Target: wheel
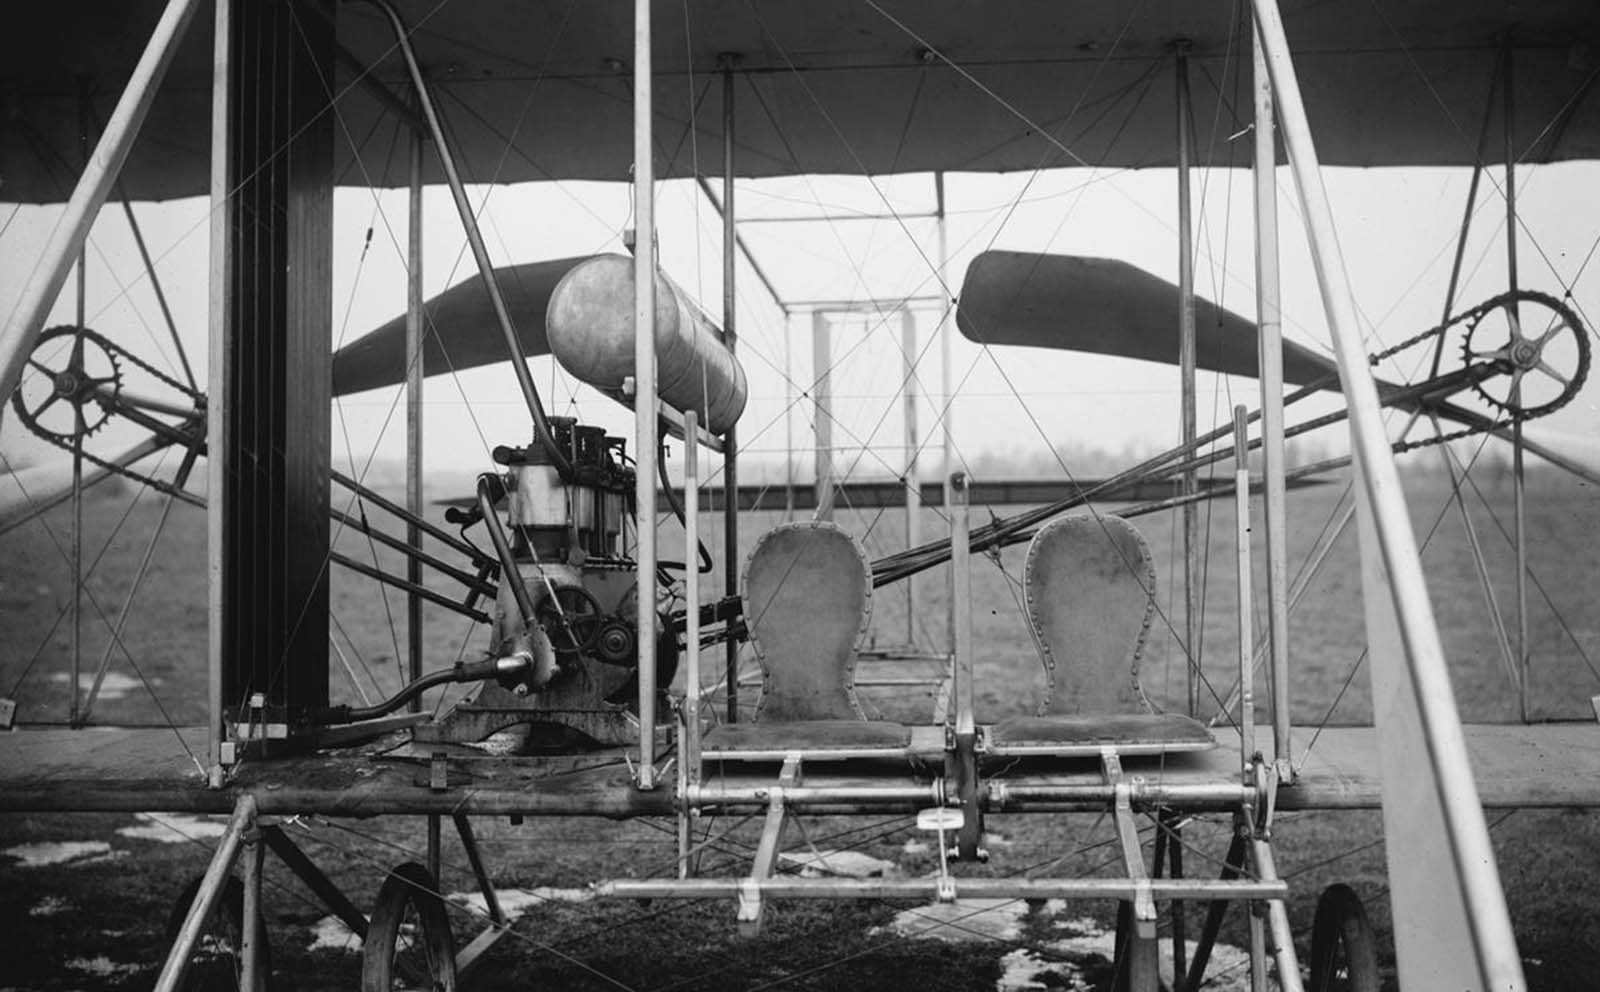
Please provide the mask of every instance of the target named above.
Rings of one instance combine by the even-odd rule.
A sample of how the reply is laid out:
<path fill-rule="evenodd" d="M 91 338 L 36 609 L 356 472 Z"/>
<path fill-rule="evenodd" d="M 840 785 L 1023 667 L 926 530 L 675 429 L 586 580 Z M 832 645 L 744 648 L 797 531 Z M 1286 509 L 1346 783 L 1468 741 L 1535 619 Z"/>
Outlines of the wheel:
<path fill-rule="evenodd" d="M 393 869 L 379 890 L 364 944 L 361 989 L 365 992 L 389 992 L 396 989 L 419 989 L 434 992 L 453 992 L 456 988 L 455 948 L 453 936 L 436 880 L 424 865 L 409 861 Z"/>
<path fill-rule="evenodd" d="M 1351 887 L 1336 883 L 1325 889 L 1319 900 L 1314 922 L 1310 965 L 1310 992 L 1378 992 L 1381 984 L 1377 961 L 1376 939 L 1359 897 Z"/>
<path fill-rule="evenodd" d="M 228 877 L 215 909 L 197 941 L 181 988 L 198 992 L 216 990 L 237 990 L 241 988 L 243 916 L 243 885 L 237 877 Z M 174 902 L 166 924 L 166 939 L 169 945 L 174 943 L 199 890 L 203 876 L 197 876 L 186 885 Z M 256 987 L 259 992 L 265 992 L 271 970 L 270 947 L 264 920 L 258 920 L 257 940 L 261 964 L 261 978 Z"/>

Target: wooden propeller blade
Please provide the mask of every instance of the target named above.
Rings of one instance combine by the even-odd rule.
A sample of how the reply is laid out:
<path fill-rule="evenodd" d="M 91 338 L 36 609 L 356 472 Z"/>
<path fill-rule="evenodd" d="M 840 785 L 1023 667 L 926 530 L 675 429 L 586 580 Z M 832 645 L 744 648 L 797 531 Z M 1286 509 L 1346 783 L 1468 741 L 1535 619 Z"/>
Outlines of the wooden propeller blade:
<path fill-rule="evenodd" d="M 424 374 L 430 376 L 509 360 L 503 336 L 493 312 L 488 295 L 477 275 L 450 287 L 424 304 Z M 494 272 L 526 357 L 549 354 L 545 325 L 547 304 L 557 283 L 572 268 L 588 256 L 544 261 L 497 268 Z M 333 357 L 333 395 L 339 396 L 402 383 L 406 378 L 405 318 L 403 314 L 340 349 Z"/>
<path fill-rule="evenodd" d="M 988 344 L 1020 345 L 1080 351 L 1175 364 L 1178 360 L 1178 287 L 1123 261 L 1098 258 L 991 250 L 978 255 L 969 266 L 960 295 L 957 319 L 961 332 L 972 341 Z M 1195 298 L 1197 365 L 1202 370 L 1254 377 L 1258 374 L 1256 326 L 1253 322 L 1200 297 Z M 1333 361 L 1286 340 L 1284 344 L 1284 376 L 1289 384 L 1305 385 L 1337 372 Z M 1327 388 L 1338 389 L 1336 378 Z"/>

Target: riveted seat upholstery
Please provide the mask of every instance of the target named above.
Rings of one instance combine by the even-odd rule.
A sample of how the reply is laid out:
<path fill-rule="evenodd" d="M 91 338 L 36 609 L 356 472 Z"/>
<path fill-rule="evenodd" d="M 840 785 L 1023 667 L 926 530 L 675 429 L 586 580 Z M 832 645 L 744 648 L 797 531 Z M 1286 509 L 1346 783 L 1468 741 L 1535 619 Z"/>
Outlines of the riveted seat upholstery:
<path fill-rule="evenodd" d="M 990 751 L 1006 754 L 1093 754 L 1108 746 L 1129 754 L 1202 749 L 1215 744 L 1205 726 L 1186 716 L 1157 713 L 1139 683 L 1139 665 L 1155 611 L 1156 576 L 1150 549 L 1138 531 L 1123 518 L 1106 515 L 1079 515 L 1062 518 L 1038 531 L 1030 545 L 1025 562 L 1024 585 L 1029 623 L 1046 674 L 1046 689 L 1034 715 L 1003 719 L 990 730 Z"/>
<path fill-rule="evenodd" d="M 814 755 L 852 756 L 904 749 L 910 742 L 910 729 L 896 723 L 866 720 L 854 686 L 856 660 L 870 621 L 872 590 L 870 566 L 857 541 L 829 522 L 809 521 L 781 525 L 762 537 L 748 560 L 743 579 L 745 621 L 763 678 L 753 722 L 716 727 L 706 735 L 704 747 L 708 755 L 743 756 L 753 752 L 770 755 L 789 750 Z"/>

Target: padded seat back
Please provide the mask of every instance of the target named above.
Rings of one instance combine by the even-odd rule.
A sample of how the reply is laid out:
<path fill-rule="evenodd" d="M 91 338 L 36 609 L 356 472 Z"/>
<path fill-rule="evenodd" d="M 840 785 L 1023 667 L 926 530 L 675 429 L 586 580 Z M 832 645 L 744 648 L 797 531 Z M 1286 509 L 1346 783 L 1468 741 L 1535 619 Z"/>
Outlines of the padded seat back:
<path fill-rule="evenodd" d="M 872 588 L 870 566 L 858 542 L 830 522 L 812 521 L 780 525 L 763 536 L 748 559 L 743 579 L 745 622 L 764 677 L 755 720 L 788 722 L 837 719 L 866 720 L 853 686 L 856 657 L 870 621 Z"/>
<path fill-rule="evenodd" d="M 1154 710 L 1139 683 L 1139 663 L 1155 608 L 1155 571 L 1150 549 L 1140 533 L 1123 518 L 1106 515 L 1076 515 L 1059 519 L 1038 531 L 1029 546 L 1024 574 L 1027 613 L 1046 674 L 1046 692 L 1037 713 L 1062 715 L 1148 713 Z"/>

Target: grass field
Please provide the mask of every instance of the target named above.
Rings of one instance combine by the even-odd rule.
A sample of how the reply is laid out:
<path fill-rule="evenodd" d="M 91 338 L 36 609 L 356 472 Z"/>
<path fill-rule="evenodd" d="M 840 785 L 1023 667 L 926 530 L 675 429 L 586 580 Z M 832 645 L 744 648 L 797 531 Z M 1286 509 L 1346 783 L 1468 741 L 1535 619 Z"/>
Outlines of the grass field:
<path fill-rule="evenodd" d="M 1105 907 L 998 907 L 960 923 L 990 936 L 958 943 L 906 937 L 894 928 L 905 904 L 779 904 L 764 935 L 747 941 L 733 936 L 727 904 L 612 904 L 586 899 L 584 885 L 601 878 L 666 870 L 675 856 L 671 823 L 568 820 L 477 824 L 496 887 L 521 893 L 525 915 L 472 977 L 474 988 L 998 988 L 1092 987 L 1107 977 L 1088 947 L 1109 918 Z M 0 817 L 0 989 L 146 988 L 153 982 L 171 899 L 204 866 L 215 823 L 102 815 Z M 1589 698 L 1599 692 L 1600 620 L 1592 604 L 1600 576 L 1600 501 L 1594 490 L 1537 478 L 1530 497 L 1529 712 L 1534 719 L 1592 719 Z M 1595 900 L 1600 821 L 1592 812 L 1524 812 L 1490 818 L 1530 984 L 1537 989 L 1588 989 L 1600 973 L 1600 900 Z M 177 509 L 121 638 L 129 656 L 114 654 L 96 722 L 195 724 L 204 720 L 204 519 L 197 510 Z M 66 717 L 70 639 L 62 613 L 72 586 L 57 546 L 68 543 L 70 519 L 59 510 L 47 522 L 0 538 L 0 692 L 18 700 L 21 720 L 52 722 Z M 1416 531 L 1431 536 L 1423 555 L 1463 717 L 1475 721 L 1517 720 L 1519 700 L 1501 662 L 1460 518 L 1437 480 L 1420 476 L 1410 488 Z M 1363 639 L 1352 530 L 1308 587 L 1292 621 L 1293 715 L 1298 723 L 1363 723 L 1372 713 L 1366 672 L 1355 669 Z M 1276 834 L 1280 867 L 1294 887 L 1291 921 L 1306 932 L 1317 892 L 1335 879 L 1356 885 L 1381 931 L 1387 930 L 1381 826 L 1376 815 L 1345 813 L 1281 816 Z M 1021 547 L 978 571 L 973 607 L 978 644 L 977 703 L 982 720 L 1025 710 L 1042 680 L 1015 598 Z M 315 941 L 324 912 L 283 868 L 269 859 L 269 921 L 279 988 L 348 988 L 356 986 L 360 959 L 338 936 Z M 106 547 L 87 584 L 93 600 L 82 629 L 85 667 L 92 672 L 108 639 L 95 608 L 113 618 L 124 600 L 157 514 L 155 503 L 108 495 L 87 504 L 85 544 L 91 561 Z M 384 602 L 367 580 L 334 573 L 336 636 L 353 677 L 335 660 L 332 688 L 338 700 L 390 692 L 398 681 L 398 643 L 387 617 L 404 612 L 398 596 Z M 384 872 L 423 844 L 420 822 L 302 820 L 289 828 L 361 906 L 368 906 Z M 1107 827 L 1092 817 L 994 817 L 989 874 L 1010 875 L 1070 854 L 1055 872 L 1087 871 L 1103 860 Z M 1217 695 L 1225 694 L 1236 666 L 1230 503 L 1211 508 L 1202 662 Z M 1164 591 L 1144 677 L 1153 696 L 1170 706 L 1183 698 L 1173 521 L 1153 516 L 1139 521 L 1157 556 Z M 904 820 L 810 820 L 807 837 L 818 848 L 855 848 L 912 877 L 932 869 L 932 856 Z M 1509 527 L 1509 486 L 1467 498 L 1501 608 L 1514 616 L 1512 557 L 1498 527 Z M 1340 502 L 1341 484 L 1296 493 L 1288 525 L 1293 573 Z M 429 668 L 481 649 L 482 635 L 460 619 L 428 610 Z M 942 572 L 921 580 L 911 633 L 923 648 L 944 644 L 948 610 Z M 898 516 L 846 512 L 839 517 L 879 555 L 905 543 Z M 873 635 L 881 645 L 905 643 L 908 627 L 904 592 L 884 588 L 875 599 Z M 926 699 L 882 691 L 869 700 L 888 716 L 925 714 Z M 473 889 L 460 849 L 446 843 L 445 889 Z M 1199 820 L 1189 837 L 1220 856 L 1228 824 Z M 768 512 L 745 520 L 747 543 L 782 516 Z M 347 532 L 338 545 L 354 556 L 368 555 L 367 541 Z M 755 827 L 749 824 L 727 838 L 729 847 L 754 843 Z M 1263 581 L 1258 550 L 1255 611 L 1261 628 Z M 1242 926 L 1234 913 L 1223 939 L 1242 943 Z M 946 526 L 930 509 L 922 533 L 936 535 Z M 464 910 L 454 916 L 463 935 L 477 922 Z"/>

